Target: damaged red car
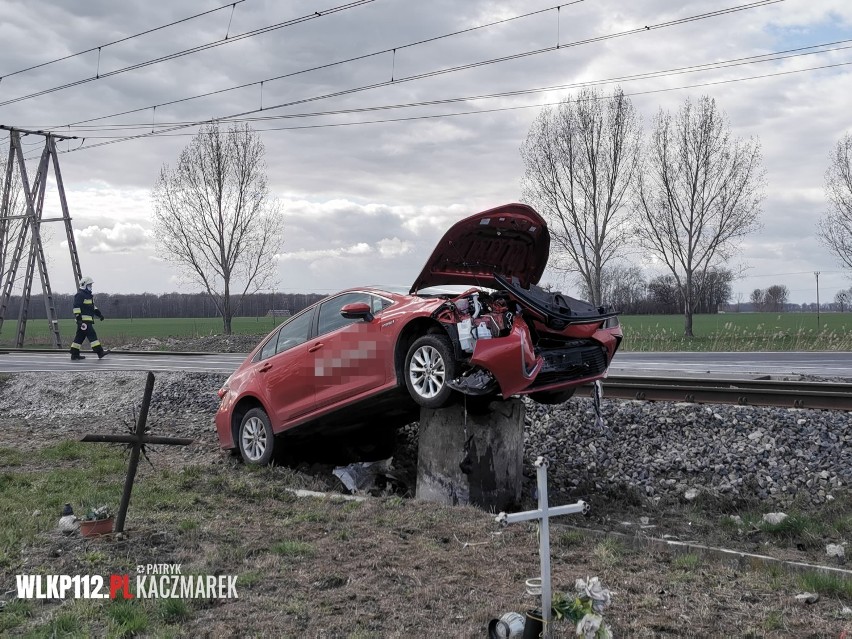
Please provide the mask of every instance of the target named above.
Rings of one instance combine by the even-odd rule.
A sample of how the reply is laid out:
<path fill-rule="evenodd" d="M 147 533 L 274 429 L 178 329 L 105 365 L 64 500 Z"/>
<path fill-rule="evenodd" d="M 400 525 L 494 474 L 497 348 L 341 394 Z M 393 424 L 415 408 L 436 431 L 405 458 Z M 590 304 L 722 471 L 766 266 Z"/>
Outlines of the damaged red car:
<path fill-rule="evenodd" d="M 623 337 L 615 311 L 537 287 L 549 257 L 550 236 L 544 220 L 528 205 L 508 204 L 468 217 L 449 228 L 407 293 L 368 287 L 350 289 L 328 297 L 287 320 L 261 342 L 219 391 L 221 402 L 215 418 L 221 448 L 238 450 L 247 463 L 264 464 L 270 462 L 279 435 L 305 432 L 335 435 L 345 428 L 395 426 L 416 420 L 420 407 L 439 408 L 464 395 L 491 400 L 524 394 L 541 403 L 560 403 L 570 398 L 577 386 L 603 377 Z M 461 293 L 439 289 L 448 285 L 469 287 Z"/>

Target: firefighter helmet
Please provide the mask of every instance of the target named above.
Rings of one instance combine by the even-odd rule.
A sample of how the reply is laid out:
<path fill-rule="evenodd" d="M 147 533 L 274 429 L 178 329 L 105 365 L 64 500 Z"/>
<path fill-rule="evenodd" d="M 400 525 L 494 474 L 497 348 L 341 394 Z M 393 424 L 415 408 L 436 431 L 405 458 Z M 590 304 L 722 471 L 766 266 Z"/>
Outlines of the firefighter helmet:
<path fill-rule="evenodd" d="M 85 276 L 81 278 L 80 283 L 80 288 L 84 288 L 93 284 L 93 280 L 91 277 Z"/>

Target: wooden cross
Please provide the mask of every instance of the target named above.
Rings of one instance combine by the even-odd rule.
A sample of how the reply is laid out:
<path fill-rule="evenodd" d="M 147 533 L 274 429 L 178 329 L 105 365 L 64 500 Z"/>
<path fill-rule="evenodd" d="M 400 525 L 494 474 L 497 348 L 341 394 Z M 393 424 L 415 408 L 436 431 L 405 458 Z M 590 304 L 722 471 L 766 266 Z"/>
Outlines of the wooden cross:
<path fill-rule="evenodd" d="M 543 623 L 543 638 L 548 639 L 550 635 L 551 605 L 551 579 L 549 527 L 549 518 L 555 516 L 588 512 L 589 508 L 588 504 L 582 500 L 575 503 L 552 508 L 548 508 L 547 477 L 547 460 L 540 456 L 534 463 L 537 469 L 538 510 L 508 514 L 501 512 L 496 518 L 497 523 L 503 525 L 536 519 L 540 520 L 540 547 L 541 585 L 541 607 Z"/>
<path fill-rule="evenodd" d="M 120 505 L 116 518 L 114 532 L 123 532 L 126 515 L 140 456 L 144 445 L 148 444 L 187 445 L 194 441 L 190 438 L 161 437 L 145 434 L 145 428 L 153 391 L 154 379 L 153 372 L 148 372 L 141 410 L 133 433 L 122 435 L 96 434 L 88 434 L 80 441 L 87 442 L 116 443 L 124 443 L 131 444 L 131 451 L 127 474 Z"/>

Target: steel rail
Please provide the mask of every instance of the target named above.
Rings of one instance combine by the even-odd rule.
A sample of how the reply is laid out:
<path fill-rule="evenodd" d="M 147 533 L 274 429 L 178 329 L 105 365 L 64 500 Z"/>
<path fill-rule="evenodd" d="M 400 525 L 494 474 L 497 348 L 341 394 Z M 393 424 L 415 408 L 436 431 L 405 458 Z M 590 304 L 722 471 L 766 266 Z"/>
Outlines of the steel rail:
<path fill-rule="evenodd" d="M 846 383 L 752 379 L 691 378 L 678 377 L 610 376 L 603 380 L 604 397 L 650 401 L 672 401 L 676 402 L 733 404 L 751 406 L 765 406 L 852 411 L 852 384 Z"/>

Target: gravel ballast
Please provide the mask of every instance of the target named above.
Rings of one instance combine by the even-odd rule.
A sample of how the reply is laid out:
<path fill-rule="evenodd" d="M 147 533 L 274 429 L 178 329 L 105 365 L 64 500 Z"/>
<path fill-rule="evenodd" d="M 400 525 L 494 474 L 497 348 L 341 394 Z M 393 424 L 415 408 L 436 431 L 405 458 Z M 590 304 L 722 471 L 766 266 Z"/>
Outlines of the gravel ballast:
<path fill-rule="evenodd" d="M 544 406 L 527 401 L 525 463 L 529 469 L 536 456 L 545 455 L 550 461 L 549 484 L 560 492 L 631 489 L 650 499 L 705 492 L 724 497 L 755 498 L 782 505 L 796 499 L 815 504 L 830 501 L 852 483 L 852 415 L 837 411 L 609 400 L 603 400 L 604 428 L 596 427 L 592 401 L 578 397 L 561 406 Z M 11 375 L 0 381 L 0 416 L 10 419 L 22 419 L 31 425 L 50 424 L 61 438 L 64 430 L 86 418 L 115 418 L 116 424 L 132 422 L 133 411 L 140 405 L 145 383 L 145 372 L 103 372 L 99 373 L 26 373 Z M 150 416 L 159 434 L 199 437 L 213 447 L 216 441 L 212 420 L 218 404 L 216 393 L 228 375 L 201 373 L 159 373 L 156 378 Z M 402 441 L 415 446 L 415 427 L 409 427 Z"/>

